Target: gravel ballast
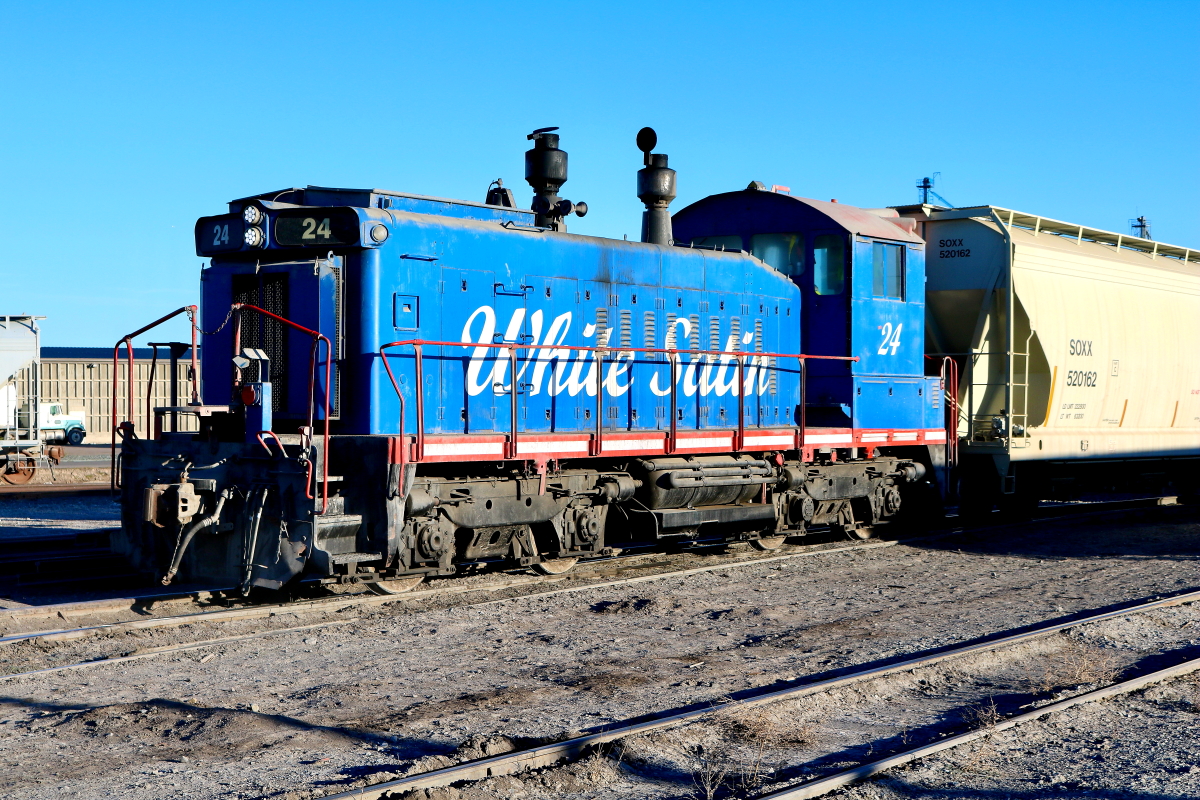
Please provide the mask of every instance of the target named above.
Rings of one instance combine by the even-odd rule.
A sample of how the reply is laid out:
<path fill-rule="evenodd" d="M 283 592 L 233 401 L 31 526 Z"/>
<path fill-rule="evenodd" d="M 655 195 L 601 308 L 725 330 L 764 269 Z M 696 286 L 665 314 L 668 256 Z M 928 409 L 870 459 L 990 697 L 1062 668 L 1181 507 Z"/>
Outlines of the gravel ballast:
<path fill-rule="evenodd" d="M 267 636 L 90 669 L 6 680 L 0 718 L 0 792 L 13 797 L 91 797 L 117 791 L 127 797 L 320 796 L 492 750 L 551 739 L 611 721 L 706 702 L 777 682 L 862 665 L 1050 619 L 1194 587 L 1199 528 L 1193 510 L 1164 508 L 851 553 L 841 553 L 548 597 L 519 597 L 480 607 L 348 609 L 333 627 Z M 845 695 L 819 727 L 836 718 L 844 731 L 818 738 L 827 752 L 840 736 L 849 761 L 882 731 L 885 710 Z M 626 783 L 632 760 L 616 766 L 611 759 L 561 769 L 576 770 L 561 792 L 597 792 L 599 785 Z M 693 789 L 689 774 L 661 780 L 663 796 L 684 796 Z M 147 632 L 120 644 L 134 650 L 159 643 Z M 1152 635 L 1137 647 L 1133 627 L 1129 654 L 1159 645 Z M 1186 647 L 1191 631 L 1180 627 L 1167 639 Z M 1084 638 L 1079 644 L 1119 652 L 1120 647 Z M 802 762 L 811 748 L 798 743 L 794 749 Z M 22 652 L 23 664 L 37 663 L 37 653 Z M 1007 661 L 990 680 L 1004 679 Z M 1104 636 L 1126 635 L 1116 626 Z"/>

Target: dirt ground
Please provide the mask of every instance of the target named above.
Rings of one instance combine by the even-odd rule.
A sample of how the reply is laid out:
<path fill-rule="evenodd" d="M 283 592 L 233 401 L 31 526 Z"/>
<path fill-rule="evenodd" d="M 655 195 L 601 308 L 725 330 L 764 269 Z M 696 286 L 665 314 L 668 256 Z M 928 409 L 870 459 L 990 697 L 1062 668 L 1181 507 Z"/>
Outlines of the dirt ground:
<path fill-rule="evenodd" d="M 1199 586 L 1200 524 L 1191 508 L 1161 508 L 860 552 L 835 554 L 554 596 L 514 598 L 484 606 L 347 610 L 337 625 L 267 636 L 111 665 L 2 680 L 0 687 L 0 793 L 12 797 L 316 797 L 528 743 L 558 738 L 611 721 L 714 701 L 782 680 L 831 673 L 1050 619 Z M 964 704 L 939 699 L 917 709 L 913 697 L 941 698 L 950 684 L 938 677 L 937 687 L 878 690 L 879 703 L 849 694 L 826 700 L 825 711 L 804 730 L 791 730 L 790 765 L 855 763 L 888 726 L 887 714 L 909 704 L 935 721 Z M 635 744 L 628 752 L 513 781 L 486 796 L 687 797 L 696 792 L 694 770 L 645 768 L 656 758 L 653 744 L 640 757 Z M 1135 660 L 1163 643 L 1145 631 L 1170 630 L 1171 646 L 1191 647 L 1190 626 L 1142 621 L 1129 631 L 1136 648 L 1082 639 L 1076 645 L 1116 650 Z M 1142 712 L 1156 732 L 1145 737 L 1182 758 L 1194 723 Z M 18 651 L 25 667 L 57 661 L 54 644 Z M 1029 786 L 987 790 L 980 772 L 974 797 L 1037 796 Z M 901 791 L 879 780 L 857 791 Z M 150 641 L 133 636 L 119 644 L 133 651 Z M 980 687 L 965 673 L 957 678 L 968 694 Z M 1008 680 L 1009 658 L 988 681 Z M 1098 634 L 1120 643 L 1118 627 Z M 1008 735 L 1025 742 L 1020 728 Z"/>

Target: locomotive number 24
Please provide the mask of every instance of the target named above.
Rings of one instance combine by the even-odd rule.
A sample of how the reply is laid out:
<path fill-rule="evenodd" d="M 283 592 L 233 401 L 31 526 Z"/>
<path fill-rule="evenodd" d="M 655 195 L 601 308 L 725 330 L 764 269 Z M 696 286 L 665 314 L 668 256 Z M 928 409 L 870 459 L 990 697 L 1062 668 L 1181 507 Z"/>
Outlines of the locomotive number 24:
<path fill-rule="evenodd" d="M 317 220 L 313 218 L 304 218 L 303 223 L 304 231 L 301 238 L 304 240 L 315 240 L 319 237 L 325 239 L 329 239 L 332 235 L 329 218 L 322 219 L 319 224 Z"/>
<path fill-rule="evenodd" d="M 216 247 L 229 243 L 229 228 L 228 224 L 215 224 L 213 231 L 214 235 L 213 246 Z"/>
<path fill-rule="evenodd" d="M 896 325 L 894 331 L 891 323 L 889 322 L 884 324 L 882 331 L 882 342 L 876 353 L 880 355 L 888 355 L 888 349 L 894 355 L 900 345 L 900 337 L 903 327 L 903 323 Z"/>

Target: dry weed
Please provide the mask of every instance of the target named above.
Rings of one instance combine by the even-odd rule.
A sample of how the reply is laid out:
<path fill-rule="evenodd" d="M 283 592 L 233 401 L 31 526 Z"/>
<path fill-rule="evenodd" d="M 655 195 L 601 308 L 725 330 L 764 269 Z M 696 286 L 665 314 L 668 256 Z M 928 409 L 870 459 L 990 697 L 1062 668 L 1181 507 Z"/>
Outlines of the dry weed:
<path fill-rule="evenodd" d="M 692 796 L 702 800 L 711 800 L 722 795 L 745 797 L 755 796 L 774 773 L 787 763 L 786 759 L 777 761 L 770 756 L 778 749 L 805 745 L 814 741 L 820 726 L 806 715 L 798 715 L 795 710 L 772 706 L 752 707 L 725 700 L 703 723 L 647 737 L 654 747 L 690 772 L 693 781 Z"/>
<path fill-rule="evenodd" d="M 1029 679 L 1030 687 L 1037 693 L 1043 694 L 1059 688 L 1111 683 L 1120 672 L 1116 655 L 1103 647 L 1067 638 L 1063 648 L 1057 652 L 1048 654 L 1042 659 L 1041 670 Z"/>
<path fill-rule="evenodd" d="M 993 697 L 976 706 L 969 708 L 965 716 L 966 720 L 974 727 L 982 729 L 994 728 L 997 723 L 1003 718 Z"/>

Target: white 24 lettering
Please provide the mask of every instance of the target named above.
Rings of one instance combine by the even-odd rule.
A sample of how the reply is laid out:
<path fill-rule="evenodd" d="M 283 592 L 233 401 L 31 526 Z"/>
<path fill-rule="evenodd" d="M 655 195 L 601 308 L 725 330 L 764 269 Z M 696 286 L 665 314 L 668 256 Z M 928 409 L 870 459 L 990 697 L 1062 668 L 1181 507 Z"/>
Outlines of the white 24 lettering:
<path fill-rule="evenodd" d="M 322 219 L 318 226 L 317 221 L 313 218 L 305 218 L 302 223 L 305 229 L 301 238 L 304 240 L 311 240 L 315 239 L 319 236 L 326 239 L 331 238 L 331 231 L 329 218 Z"/>
<path fill-rule="evenodd" d="M 896 325 L 893 333 L 892 324 L 889 322 L 884 324 L 883 329 L 882 341 L 877 353 L 880 355 L 888 355 L 888 349 L 891 348 L 891 354 L 895 354 L 900 344 L 900 337 L 903 326 L 903 323 Z"/>

